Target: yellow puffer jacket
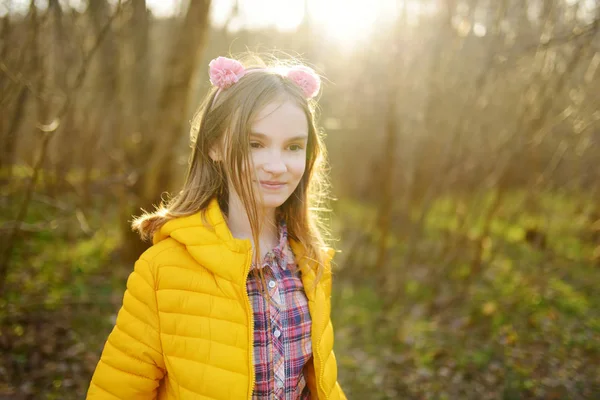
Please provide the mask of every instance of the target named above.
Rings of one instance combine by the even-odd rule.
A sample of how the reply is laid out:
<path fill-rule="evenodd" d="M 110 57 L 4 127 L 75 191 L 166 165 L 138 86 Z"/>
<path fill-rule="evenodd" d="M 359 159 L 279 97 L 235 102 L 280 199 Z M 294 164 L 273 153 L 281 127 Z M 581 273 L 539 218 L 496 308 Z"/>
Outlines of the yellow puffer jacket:
<path fill-rule="evenodd" d="M 153 237 L 153 246 L 141 255 L 128 279 L 122 307 L 118 314 L 116 325 L 108 338 L 88 390 L 87 399 L 181 399 L 250 399 L 254 385 L 252 312 L 246 288 L 246 282 L 252 255 L 251 242 L 234 238 L 225 222 L 217 201 L 213 200 L 208 207 L 204 221 L 201 213 L 168 221 Z M 328 250 L 325 272 L 314 289 L 314 265 L 303 256 L 303 247 L 292 241 L 291 246 L 301 271 L 312 319 L 313 361 L 305 369 L 306 380 L 311 388 L 312 398 L 337 400 L 346 398 L 337 381 L 337 367 L 333 350 L 334 336 L 330 316 L 331 276 L 329 264 L 333 253 Z"/>

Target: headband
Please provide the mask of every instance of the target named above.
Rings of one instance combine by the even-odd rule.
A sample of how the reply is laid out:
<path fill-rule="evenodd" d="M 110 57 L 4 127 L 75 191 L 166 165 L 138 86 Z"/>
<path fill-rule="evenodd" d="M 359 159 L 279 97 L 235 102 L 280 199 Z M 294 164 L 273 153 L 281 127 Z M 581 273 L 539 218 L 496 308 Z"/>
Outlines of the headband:
<path fill-rule="evenodd" d="M 301 88 L 306 98 L 310 99 L 316 96 L 319 91 L 321 82 L 319 77 L 312 68 L 301 65 L 294 66 L 280 70 L 265 68 L 246 70 L 239 61 L 225 57 L 219 57 L 209 62 L 209 75 L 211 84 L 219 88 L 213 100 L 213 104 L 219 94 L 223 90 L 228 88 L 239 81 L 245 74 L 257 71 L 263 71 L 268 70 L 277 72 L 281 75 L 291 80 Z"/>

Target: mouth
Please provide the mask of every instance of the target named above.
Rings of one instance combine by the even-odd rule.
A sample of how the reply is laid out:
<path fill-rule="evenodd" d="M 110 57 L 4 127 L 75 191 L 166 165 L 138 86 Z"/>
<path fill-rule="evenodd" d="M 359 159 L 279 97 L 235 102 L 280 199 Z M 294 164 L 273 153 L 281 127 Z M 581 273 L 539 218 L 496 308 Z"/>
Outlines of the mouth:
<path fill-rule="evenodd" d="M 261 186 L 266 189 L 275 190 L 279 189 L 285 186 L 286 183 L 284 182 L 270 181 L 259 181 Z"/>

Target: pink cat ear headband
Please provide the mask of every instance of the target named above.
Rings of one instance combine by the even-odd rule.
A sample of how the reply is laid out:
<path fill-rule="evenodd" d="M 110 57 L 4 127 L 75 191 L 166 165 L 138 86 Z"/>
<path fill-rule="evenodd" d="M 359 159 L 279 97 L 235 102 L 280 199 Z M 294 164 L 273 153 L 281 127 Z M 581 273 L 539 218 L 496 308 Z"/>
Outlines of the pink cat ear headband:
<path fill-rule="evenodd" d="M 246 70 L 239 61 L 225 57 L 219 57 L 209 62 L 209 74 L 211 83 L 215 86 L 219 88 L 214 98 L 215 99 L 223 90 L 228 88 L 237 82 L 247 73 L 267 69 L 254 69 Z M 296 83 L 303 91 L 307 99 L 315 97 L 319 91 L 321 82 L 319 77 L 314 70 L 308 67 L 299 65 L 282 70 L 281 74 Z"/>

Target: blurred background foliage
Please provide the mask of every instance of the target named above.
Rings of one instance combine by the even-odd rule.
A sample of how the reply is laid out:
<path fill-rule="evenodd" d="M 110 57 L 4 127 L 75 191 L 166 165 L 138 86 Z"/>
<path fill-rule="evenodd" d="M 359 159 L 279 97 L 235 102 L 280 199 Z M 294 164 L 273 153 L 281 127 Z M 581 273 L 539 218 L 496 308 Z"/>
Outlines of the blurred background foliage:
<path fill-rule="evenodd" d="M 305 59 L 326 77 L 318 120 L 327 135 L 334 196 L 330 218 L 336 254 L 333 312 L 340 381 L 350 399 L 600 399 L 600 86 L 600 2 L 592 0 L 434 0 L 344 1 L 339 0 L 255 1 L 246 0 L 2 1 L 0 8 L 0 351 L 0 399 L 82 399 L 122 299 L 125 280 L 145 245 L 130 230 L 127 221 L 181 186 L 188 158 L 188 121 L 208 88 L 207 62 L 215 56 L 249 50 Z"/>

